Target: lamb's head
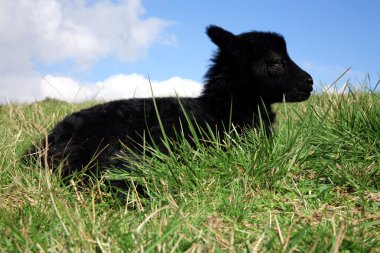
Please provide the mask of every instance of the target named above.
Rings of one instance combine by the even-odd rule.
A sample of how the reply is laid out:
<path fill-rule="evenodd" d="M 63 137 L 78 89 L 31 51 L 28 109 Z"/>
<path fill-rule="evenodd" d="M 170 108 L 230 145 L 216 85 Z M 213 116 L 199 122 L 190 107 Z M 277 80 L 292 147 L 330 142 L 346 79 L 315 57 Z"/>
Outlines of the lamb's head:
<path fill-rule="evenodd" d="M 234 89 L 239 89 L 252 95 L 260 96 L 264 101 L 271 103 L 280 102 L 284 99 L 288 102 L 297 102 L 305 100 L 309 98 L 312 91 L 313 80 L 311 76 L 294 63 L 288 55 L 284 38 L 279 34 L 268 32 L 251 32 L 235 35 L 217 26 L 208 26 L 207 33 L 211 39 L 219 48 L 214 60 L 216 64 L 226 65 L 224 71 L 229 72 L 229 75 L 236 78 L 236 82 L 234 82 Z"/>

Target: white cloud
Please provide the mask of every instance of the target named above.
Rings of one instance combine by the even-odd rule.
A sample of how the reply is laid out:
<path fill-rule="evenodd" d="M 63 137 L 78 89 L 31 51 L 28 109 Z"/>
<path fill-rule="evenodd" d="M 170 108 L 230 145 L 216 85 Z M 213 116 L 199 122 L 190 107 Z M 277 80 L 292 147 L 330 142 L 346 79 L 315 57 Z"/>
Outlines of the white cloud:
<path fill-rule="evenodd" d="M 122 60 L 136 60 L 145 54 L 150 45 L 157 41 L 162 30 L 173 22 L 152 18 L 143 19 L 144 9 L 139 0 L 124 0 L 116 4 L 109 0 L 97 1 L 92 5 L 86 5 L 85 1 L 81 0 L 62 1 L 56 0 L 20 0 L 18 1 L 0 1 L 0 28 L 2 32 L 0 36 L 0 44 L 9 48 L 16 42 L 14 49 L 21 47 L 28 50 L 29 55 L 47 63 L 53 63 L 67 59 L 72 59 L 82 64 L 90 64 L 108 54 L 114 54 Z"/>
<path fill-rule="evenodd" d="M 352 88 L 357 90 L 355 86 L 353 86 L 346 82 L 346 83 L 343 84 L 338 86 L 339 85 L 334 84 L 332 85 L 325 85 L 321 87 L 321 93 L 326 93 L 332 95 L 337 95 L 341 94 L 346 93 Z"/>
<path fill-rule="evenodd" d="M 98 82 L 94 84 L 82 84 L 72 78 L 55 76 L 48 75 L 42 79 L 40 84 L 42 97 L 50 97 L 72 102 L 80 102 L 86 100 L 110 100 L 126 98 L 132 98 L 151 97 L 152 95 L 151 86 L 153 91 L 154 96 L 160 97 L 167 96 L 185 96 L 194 97 L 199 95 L 202 89 L 202 85 L 194 81 L 178 77 L 174 77 L 164 81 L 160 81 L 150 80 L 138 74 L 123 75 L 125 74 L 121 74 L 112 76 L 103 81 Z"/>
<path fill-rule="evenodd" d="M 11 74 L 7 75 L 0 75 L 0 104 L 11 102 L 32 102 L 38 99 L 42 99 L 39 87 L 40 81 L 41 80 L 39 77 L 29 73 L 25 73 L 19 76 Z"/>
<path fill-rule="evenodd" d="M 118 80 L 140 83 L 146 83 L 144 78 L 132 78 L 132 76 L 114 76 L 97 84 L 95 88 L 89 85 L 82 86 L 76 81 L 67 77 L 57 77 L 36 72 L 33 62 L 38 61 L 48 65 L 68 60 L 72 61 L 78 70 L 84 70 L 103 58 L 111 55 L 122 61 L 135 61 L 146 55 L 148 50 L 152 44 L 159 42 L 163 44 L 175 43 L 176 38 L 172 35 L 163 36 L 163 30 L 174 22 L 152 17 L 143 17 L 144 9 L 140 0 L 123 0 L 115 2 L 110 0 L 98 0 L 88 4 L 83 0 L 62 1 L 58 0 L 19 0 L 17 1 L 0 1 L 0 103 L 11 101 L 23 102 L 39 100 L 54 92 L 46 87 L 46 83 L 43 79 L 49 80 L 61 92 L 62 96 L 72 100 L 78 87 L 83 87 L 77 96 L 80 98 L 94 95 L 93 90 L 102 87 L 96 98 L 110 98 L 114 96 L 110 93 L 115 91 L 126 96 L 126 90 L 130 89 L 129 85 L 122 86 Z M 190 83 L 186 80 L 172 79 L 160 83 L 165 87 L 170 86 L 173 81 Z M 145 94 L 144 88 L 139 89 L 137 95 Z"/>

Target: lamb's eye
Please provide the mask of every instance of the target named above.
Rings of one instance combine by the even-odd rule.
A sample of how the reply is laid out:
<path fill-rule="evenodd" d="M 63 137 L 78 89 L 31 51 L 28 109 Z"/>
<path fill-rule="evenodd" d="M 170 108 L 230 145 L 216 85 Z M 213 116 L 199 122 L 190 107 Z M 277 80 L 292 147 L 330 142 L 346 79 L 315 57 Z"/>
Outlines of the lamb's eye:
<path fill-rule="evenodd" d="M 276 70 L 277 69 L 282 69 L 283 68 L 283 64 L 281 63 L 271 63 L 270 65 L 270 69 L 271 68 Z"/>
<path fill-rule="evenodd" d="M 276 62 L 271 62 L 267 63 L 267 68 L 268 74 L 277 76 L 278 75 L 282 74 L 285 70 L 285 67 L 283 63 L 279 61 L 274 61 Z"/>

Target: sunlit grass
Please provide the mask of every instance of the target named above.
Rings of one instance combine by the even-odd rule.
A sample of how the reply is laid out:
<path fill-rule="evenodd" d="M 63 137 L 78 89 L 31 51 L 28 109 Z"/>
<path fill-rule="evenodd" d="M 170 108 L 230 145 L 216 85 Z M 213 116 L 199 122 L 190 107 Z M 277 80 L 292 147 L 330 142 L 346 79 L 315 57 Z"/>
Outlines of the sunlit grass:
<path fill-rule="evenodd" d="M 94 104 L 73 105 L 53 100 L 25 106 L 17 105 L 7 105 L 0 107 L 0 232 L 0 250 L 4 252 L 122 252 L 133 251 L 156 252 L 213 252 L 230 251 L 235 252 L 376 252 L 380 250 L 380 124 L 380 95 L 372 91 L 361 92 L 348 89 L 344 93 L 314 95 L 309 101 L 301 103 L 275 105 L 278 117 L 273 138 L 267 139 L 261 129 L 238 134 L 233 129 L 223 141 L 206 129 L 202 135 L 194 124 L 195 147 L 184 140 L 168 144 L 172 151 L 168 156 L 152 149 L 152 155 L 138 162 L 132 161 L 138 172 L 134 174 L 111 173 L 106 177 L 131 181 L 131 189 L 122 201 L 104 190 L 101 182 L 86 190 L 77 190 L 74 180 L 68 187 L 63 186 L 57 177 L 35 165 L 25 166 L 20 161 L 23 152 L 66 114 Z M 143 185 L 149 197 L 140 197 L 133 189 L 136 184 Z"/>

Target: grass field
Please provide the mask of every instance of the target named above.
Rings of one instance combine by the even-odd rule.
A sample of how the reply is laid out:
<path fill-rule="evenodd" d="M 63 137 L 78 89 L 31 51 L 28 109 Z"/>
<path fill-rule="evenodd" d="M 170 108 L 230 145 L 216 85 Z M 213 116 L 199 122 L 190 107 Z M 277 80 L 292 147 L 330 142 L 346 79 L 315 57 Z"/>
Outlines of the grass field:
<path fill-rule="evenodd" d="M 65 115 L 94 103 L 75 105 L 53 100 L 48 100 L 30 105 L 5 105 L 0 107 L 0 252 L 290 252 L 380 252 L 380 94 L 373 92 L 349 92 L 339 94 L 320 94 L 303 103 L 277 105 L 278 118 L 272 139 L 264 138 L 262 131 L 249 131 L 240 136 L 232 131 L 229 138 L 221 142 L 217 136 L 208 136 L 210 145 L 192 148 L 184 141 L 174 144 L 173 154 L 168 157 L 158 152 L 138 165 L 141 176 L 110 173 L 108 177 L 122 177 L 132 182 L 145 185 L 150 198 L 139 197 L 132 188 L 125 200 L 121 200 L 109 193 L 102 191 L 103 187 L 100 181 L 90 189 L 78 191 L 74 182 L 69 186 L 63 186 L 58 178 L 46 170 L 21 164 L 20 158 L 24 151 Z"/>

